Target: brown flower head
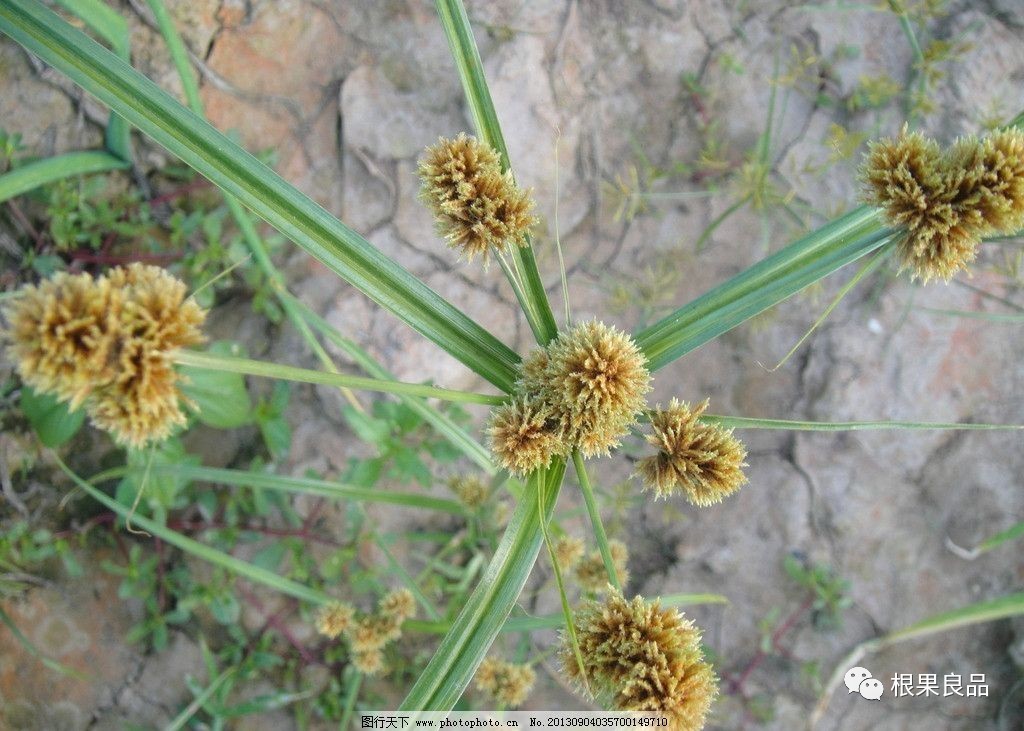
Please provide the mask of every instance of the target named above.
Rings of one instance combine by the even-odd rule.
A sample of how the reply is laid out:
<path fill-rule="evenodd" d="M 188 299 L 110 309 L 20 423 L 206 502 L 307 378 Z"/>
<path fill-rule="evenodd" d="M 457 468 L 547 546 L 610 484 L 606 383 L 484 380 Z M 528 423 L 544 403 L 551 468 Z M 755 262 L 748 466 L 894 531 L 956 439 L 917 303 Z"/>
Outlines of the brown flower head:
<path fill-rule="evenodd" d="M 475 678 L 476 688 L 490 695 L 500 706 L 507 708 L 516 708 L 526 700 L 535 682 L 536 676 L 530 665 L 510 663 L 493 658 L 486 658 L 478 668 Z"/>
<path fill-rule="evenodd" d="M 964 137 L 942 152 L 936 142 L 918 133 L 908 133 L 905 128 L 899 138 L 882 140 L 872 144 L 862 175 L 866 185 L 866 201 L 882 208 L 889 225 L 905 228 L 905 233 L 898 245 L 902 266 L 911 270 L 911 276 L 927 282 L 931 278 L 949 279 L 974 260 L 982 236 L 1012 233 L 1024 226 L 1024 133 L 1015 129 L 998 131 L 984 138 Z"/>
<path fill-rule="evenodd" d="M 322 635 L 332 640 L 348 630 L 354 620 L 355 610 L 350 604 L 335 602 L 320 609 L 316 617 L 315 624 L 317 631 Z"/>
<path fill-rule="evenodd" d="M 9 325 L 8 338 L 11 342 L 9 354 L 24 382 L 41 392 L 55 394 L 60 400 L 69 402 L 72 410 L 78 408 L 94 390 L 112 380 L 113 370 L 110 363 L 116 343 L 121 300 L 120 293 L 113 290 L 105 280 L 96 281 L 88 274 L 73 275 L 59 273 L 36 286 L 28 285 L 4 312 Z"/>
<path fill-rule="evenodd" d="M 644 407 L 646 394 L 651 386 L 645 358 L 635 343 L 628 335 L 597 321 L 588 321 L 561 334 L 549 346 L 547 352 L 549 361 L 544 374 L 545 383 L 544 394 L 559 415 L 565 438 L 586 456 L 606 454 L 628 430 Z"/>
<path fill-rule="evenodd" d="M 677 611 L 662 608 L 657 601 L 649 602 L 638 596 L 629 602 L 617 591 L 611 590 L 603 601 L 591 601 L 579 611 L 576 618 L 577 635 L 587 681 L 618 710 L 655 711 L 664 713 L 676 731 L 698 731 L 703 727 L 708 710 L 717 693 L 717 680 L 711 667 L 704 659 L 700 645 L 700 631 Z M 580 669 L 568 638 L 564 638 L 561 653 L 563 669 L 570 678 L 581 683 Z"/>
<path fill-rule="evenodd" d="M 902 268 L 910 269 L 912 278 L 920 278 L 925 282 L 934 277 L 948 279 L 975 258 L 979 239 L 965 223 L 960 210 L 954 205 L 949 184 L 950 180 L 941 150 L 936 142 L 918 133 L 907 133 L 905 129 L 898 138 L 881 140 L 871 144 L 862 176 L 866 184 L 866 200 L 882 209 L 890 226 L 905 228 L 905 234 L 897 245 Z"/>
<path fill-rule="evenodd" d="M 449 480 L 449 487 L 463 505 L 470 510 L 476 510 L 485 504 L 489 495 L 489 490 L 487 484 L 477 476 L 459 476 Z"/>
<path fill-rule="evenodd" d="M 537 399 L 514 398 L 493 411 L 487 431 L 490 438 L 493 453 L 503 468 L 518 476 L 524 476 L 537 469 L 548 465 L 553 457 L 566 451 L 550 408 Z"/>
<path fill-rule="evenodd" d="M 362 653 L 383 648 L 387 644 L 400 636 L 400 630 L 396 625 L 393 618 L 374 614 L 362 617 L 350 624 L 345 633 L 353 653 Z"/>
<path fill-rule="evenodd" d="M 203 341 L 200 327 L 206 314 L 194 301 L 186 299 L 185 285 L 158 267 L 133 264 L 94 279 L 88 275 L 59 274 L 38 287 L 28 287 L 7 314 L 11 324 L 12 353 L 26 382 L 42 391 L 55 393 L 74 407 L 84 403 L 94 425 L 111 432 L 117 442 L 137 447 L 166 438 L 174 427 L 186 421 L 180 406 L 179 377 L 172 367 L 173 351 Z"/>
<path fill-rule="evenodd" d="M 510 244 L 525 246 L 529 229 L 537 222 L 531 212 L 534 204 L 529 194 L 516 185 L 510 173 L 502 172 L 500 159 L 496 151 L 472 137 L 461 134 L 454 139 L 443 138 L 427 151 L 419 166 L 419 174 L 422 182 L 421 197 L 434 213 L 440 233 L 469 260 L 481 254 L 486 259 L 492 251 L 504 251 Z"/>
<path fill-rule="evenodd" d="M 600 592 L 608 587 L 609 577 L 600 550 L 596 550 L 578 562 L 576 568 L 576 576 L 581 588 L 590 592 Z M 620 584 L 625 585 L 629 580 L 629 573 L 627 568 L 628 558 L 628 550 L 626 544 L 618 540 L 613 539 L 608 542 L 609 551 Z"/>
<path fill-rule="evenodd" d="M 206 314 L 192 299 L 186 299 L 186 285 L 158 267 L 133 264 L 128 267 L 112 270 L 108 275 L 111 287 L 124 293 L 124 304 L 120 319 L 116 350 L 116 375 L 111 384 L 98 391 L 89 412 L 95 425 L 112 433 L 117 442 L 137 447 L 166 438 L 174 427 L 184 425 L 186 419 L 181 407 L 180 378 L 172 365 L 173 352 L 179 348 L 200 343 L 203 339 L 200 327 Z"/>
<path fill-rule="evenodd" d="M 415 599 L 411 591 L 405 588 L 401 588 L 392 591 L 383 597 L 378 605 L 378 614 L 391 620 L 400 628 L 405 621 L 415 616 L 416 610 Z"/>
<path fill-rule="evenodd" d="M 354 652 L 351 657 L 352 663 L 356 670 L 364 675 L 371 676 L 381 675 L 386 669 L 383 652 L 379 649 L 370 649 L 368 650 Z"/>
<path fill-rule="evenodd" d="M 742 470 L 746 452 L 741 442 L 733 436 L 732 431 L 712 424 L 701 423 L 699 419 L 708 406 L 708 399 L 693 410 L 687 403 L 672 399 L 668 409 L 655 411 L 651 418 L 652 433 L 646 440 L 659 450 L 656 455 L 642 459 L 638 464 L 637 471 L 645 483 L 645 488 L 654 490 L 656 497 L 665 497 L 682 491 L 692 505 L 707 506 L 717 503 L 740 488 L 747 480 Z"/>
<path fill-rule="evenodd" d="M 585 552 L 585 546 L 584 541 L 580 538 L 566 535 L 558 539 L 554 545 L 554 551 L 555 559 L 560 569 L 565 570 L 573 569 L 582 558 Z"/>
<path fill-rule="evenodd" d="M 959 212 L 965 225 L 979 236 L 1015 232 L 1024 226 L 1024 132 L 1014 128 L 995 132 L 982 139 L 971 136 L 956 141 L 951 147 L 947 156 L 946 186 L 953 205 Z"/>

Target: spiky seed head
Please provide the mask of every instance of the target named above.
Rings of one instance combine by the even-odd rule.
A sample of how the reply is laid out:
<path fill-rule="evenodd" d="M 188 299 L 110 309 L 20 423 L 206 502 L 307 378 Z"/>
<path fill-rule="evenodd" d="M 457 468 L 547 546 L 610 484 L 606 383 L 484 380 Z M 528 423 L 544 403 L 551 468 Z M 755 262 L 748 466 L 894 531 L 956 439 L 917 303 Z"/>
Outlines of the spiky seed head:
<path fill-rule="evenodd" d="M 693 409 L 689 404 L 673 399 L 667 409 L 656 409 L 651 418 L 652 434 L 647 436 L 647 441 L 659 450 L 655 455 L 642 459 L 637 465 L 637 473 L 642 477 L 645 490 L 653 490 L 657 499 L 682 492 L 691 504 L 704 507 L 720 502 L 747 482 L 743 469 L 746 452 L 741 442 L 733 435 L 732 431 L 713 424 L 701 423 L 700 417 L 708 407 L 708 399 Z"/>
<path fill-rule="evenodd" d="M 511 663 L 488 657 L 482 662 L 477 671 L 475 678 L 476 688 L 490 695 L 500 706 L 507 708 L 516 708 L 524 703 L 536 681 L 536 674 L 529 665 Z"/>
<path fill-rule="evenodd" d="M 539 468 L 546 467 L 553 457 L 566 451 L 551 409 L 538 399 L 519 397 L 493 410 L 487 432 L 490 438 L 492 450 L 500 465 L 514 475 L 524 476 Z"/>
<path fill-rule="evenodd" d="M 576 567 L 576 576 L 581 588 L 589 592 L 600 592 L 607 588 L 609 579 L 607 570 L 602 556 L 599 550 L 596 550 L 580 560 Z M 613 539 L 608 542 L 609 552 L 620 584 L 625 585 L 629 580 L 629 573 L 627 567 L 629 554 L 626 544 L 621 541 Z"/>
<path fill-rule="evenodd" d="M 488 485 L 480 478 L 472 475 L 455 477 L 449 480 L 449 487 L 463 505 L 470 510 L 476 510 L 485 504 L 489 495 Z"/>
<path fill-rule="evenodd" d="M 663 712 L 668 718 L 672 728 L 682 731 L 698 731 L 703 728 L 707 712 L 717 693 L 717 679 L 710 665 L 704 660 L 700 642 L 700 631 L 678 611 L 661 607 L 659 601 L 649 602 L 639 596 L 628 602 L 619 592 L 610 588 L 604 600 L 588 602 L 576 615 L 576 632 L 587 682 L 619 710 Z M 564 671 L 570 679 L 583 684 L 579 666 L 568 637 L 563 637 L 561 658 Z"/>
<path fill-rule="evenodd" d="M 646 360 L 634 341 L 623 332 L 595 320 L 582 323 L 561 334 L 548 347 L 548 363 L 545 374 L 545 395 L 560 417 L 565 438 L 586 456 L 606 455 L 609 449 L 617 445 L 644 407 L 646 394 L 650 388 L 650 375 L 646 367 Z"/>
<path fill-rule="evenodd" d="M 461 134 L 453 139 L 441 138 L 437 144 L 427 149 L 419 165 L 419 174 L 422 182 L 421 197 L 434 213 L 439 231 L 453 248 L 458 249 L 469 261 L 480 255 L 486 260 L 492 252 L 504 251 L 509 245 L 525 245 L 530 228 L 537 222 L 532 213 L 534 204 L 530 194 L 517 186 L 509 172 L 502 172 L 499 153 L 472 137 Z"/>
<path fill-rule="evenodd" d="M 186 297 L 185 285 L 158 267 L 132 264 L 97 278 L 60 273 L 37 287 L 27 286 L 6 312 L 10 325 L 11 352 L 25 381 L 41 391 L 53 393 L 76 409 L 82 403 L 96 426 L 110 432 L 119 443 L 137 447 L 166 438 L 175 426 L 185 423 L 178 377 L 171 364 L 174 350 L 201 342 L 204 311 Z"/>
<path fill-rule="evenodd" d="M 88 274 L 71 275 L 61 272 L 36 286 L 27 284 L 4 312 L 9 326 L 7 337 L 10 341 L 9 354 L 24 382 L 41 392 L 55 394 L 60 400 L 68 402 L 72 410 L 78 408 L 94 389 L 110 381 L 114 375 L 110 363 L 116 339 L 117 321 L 121 300 L 105 281 L 97 282 Z"/>
<path fill-rule="evenodd" d="M 871 144 L 862 175 L 866 185 L 866 200 L 882 209 L 888 224 L 906 229 L 897 247 L 902 269 L 910 269 L 912 278 L 919 278 L 926 282 L 933 278 L 949 279 L 974 259 L 980 238 L 964 218 L 962 210 L 956 206 L 949 168 L 937 143 L 917 132 L 909 133 L 905 130 L 899 137 L 880 140 Z"/>
<path fill-rule="evenodd" d="M 356 670 L 362 674 L 368 676 L 376 676 L 384 673 L 386 669 L 386 665 L 383 652 L 379 649 L 368 649 L 366 650 L 353 652 L 351 657 L 352 663 Z"/>
<path fill-rule="evenodd" d="M 575 567 L 582 558 L 585 552 L 585 546 L 584 541 L 580 538 L 566 535 L 558 539 L 554 545 L 554 551 L 555 559 L 562 570 L 569 570 Z"/>
<path fill-rule="evenodd" d="M 315 625 L 318 632 L 327 638 L 334 639 L 346 632 L 353 622 L 355 615 L 355 610 L 349 603 L 335 602 L 321 608 L 316 616 Z"/>
<path fill-rule="evenodd" d="M 959 139 L 951 147 L 947 155 L 947 185 L 952 202 L 963 218 L 964 223 L 980 237 L 1000 233 L 1014 233 L 1024 226 L 1024 133 L 1014 128 L 994 132 L 982 139 L 972 136 Z"/>
<path fill-rule="evenodd" d="M 407 620 L 415 616 L 416 610 L 415 598 L 410 590 L 405 588 L 400 588 L 390 592 L 382 598 L 378 606 L 378 613 L 383 617 L 387 617 L 396 623 L 398 627 Z"/>
<path fill-rule="evenodd" d="M 389 642 L 399 637 L 401 633 L 395 622 L 393 617 L 372 614 L 361 617 L 349 625 L 345 633 L 353 653 L 359 653 L 382 649 Z"/>

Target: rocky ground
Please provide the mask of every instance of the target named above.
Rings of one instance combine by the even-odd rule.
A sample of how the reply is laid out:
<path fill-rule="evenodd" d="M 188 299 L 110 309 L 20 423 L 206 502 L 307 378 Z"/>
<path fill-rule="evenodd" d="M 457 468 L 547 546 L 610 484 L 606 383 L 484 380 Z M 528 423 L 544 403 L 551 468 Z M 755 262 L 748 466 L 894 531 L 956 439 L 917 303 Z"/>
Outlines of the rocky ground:
<path fill-rule="evenodd" d="M 468 4 L 517 177 L 534 190 L 542 217 L 536 252 L 553 302 L 562 300 L 553 240 L 556 208 L 574 318 L 600 317 L 633 329 L 774 251 L 797 233 L 792 219 L 747 205 L 716 229 L 702 254 L 694 252 L 698 235 L 737 199 L 737 183 L 723 182 L 711 197 L 676 195 L 709 187 L 698 164 L 713 124 L 725 166 L 739 167 L 766 127 L 773 78 L 777 78 L 772 137 L 774 187 L 791 195 L 812 226 L 855 200 L 855 157 L 832 161 L 827 141 L 834 123 L 870 136 L 897 132 L 902 113 L 897 103 L 862 112 L 843 104 L 871 76 L 907 80 L 914 58 L 895 16 L 869 7 L 710 0 L 475 0 Z M 801 729 L 818 695 L 809 662 L 825 677 L 853 645 L 942 611 L 1020 590 L 1024 578 L 1019 546 L 1007 545 L 971 563 L 948 550 L 947 539 L 968 547 L 1024 517 L 1019 475 L 1024 471 L 1021 437 L 1011 432 L 903 432 L 820 434 L 748 431 L 750 485 L 731 501 L 700 512 L 669 503 L 642 500 L 612 527 L 631 546 L 631 590 L 642 593 L 715 592 L 729 596 L 729 606 L 692 608 L 722 671 L 734 679 L 756 658 L 765 620 L 776 629 L 793 616 L 777 652 L 757 665 L 738 689 L 774 719 L 759 722 L 735 693 L 719 701 L 713 728 Z M 470 127 L 445 40 L 430 4 L 419 0 L 202 0 L 169 3 L 201 70 L 207 115 L 219 128 L 236 130 L 249 149 L 274 151 L 277 171 L 522 352 L 531 338 L 500 271 L 461 264 L 442 246 L 416 196 L 415 160 L 424 145 Z M 659 371 L 654 400 L 711 398 L 715 413 L 816 420 L 882 419 L 1016 423 L 1024 421 L 1024 342 L 1013 325 L 936 315 L 920 308 L 998 310 L 980 289 L 1020 303 L 1019 273 L 999 271 L 1005 249 L 991 247 L 971 279 L 919 288 L 900 277 L 857 288 L 785 366 L 769 370 L 812 324 L 850 273 L 839 275 Z M 50 729 L 149 727 L 165 723 L 189 696 L 182 677 L 203 672 L 198 646 L 179 634 L 165 653 L 145 657 L 121 639 L 137 610 L 114 599 L 114 581 L 98 573 L 32 593 L 10 611 L 37 644 L 65 663 L 84 660 L 96 671 L 90 683 L 52 677 L 7 634 L 0 634 L 0 727 Z M 1021 672 L 1009 650 L 1024 637 L 1004 620 L 899 645 L 861 661 L 887 683 L 882 702 L 871 703 L 840 688 L 818 728 L 825 730 L 1017 729 L 1024 720 Z M 933 38 L 970 42 L 935 84 L 925 129 L 945 140 L 1024 110 L 1024 13 L 1012 0 L 956 1 L 927 26 Z M 474 376 L 299 252 L 285 268 L 294 290 L 405 380 L 432 380 L 450 387 L 480 387 Z M 104 111 L 5 39 L 0 42 L 0 124 L 41 154 L 94 146 Z M 348 441 L 342 426 L 322 414 L 336 410 L 336 394 L 312 390 L 293 410 L 296 432 L 291 469 L 343 467 Z M 783 558 L 791 554 L 829 566 L 849 583 L 850 606 L 834 629 L 817 629 L 800 607 L 806 596 L 784 573 Z M 888 679 L 895 673 L 986 673 L 989 698 L 891 698 Z M 168 89 L 180 88 L 141 2 L 122 8 L 131 22 L 135 64 Z M 255 354 L 296 361 L 297 341 L 266 342 L 264 327 L 243 308 L 211 326 L 246 338 Z M 635 170 L 649 206 L 632 216 L 614 216 L 622 197 L 616 186 Z M 544 675 L 528 707 L 583 707 Z M 608 488 L 630 475 L 627 458 L 603 462 L 597 472 Z M 138 141 L 142 164 L 161 166 L 165 153 Z M 287 728 L 284 715 L 245 728 Z"/>

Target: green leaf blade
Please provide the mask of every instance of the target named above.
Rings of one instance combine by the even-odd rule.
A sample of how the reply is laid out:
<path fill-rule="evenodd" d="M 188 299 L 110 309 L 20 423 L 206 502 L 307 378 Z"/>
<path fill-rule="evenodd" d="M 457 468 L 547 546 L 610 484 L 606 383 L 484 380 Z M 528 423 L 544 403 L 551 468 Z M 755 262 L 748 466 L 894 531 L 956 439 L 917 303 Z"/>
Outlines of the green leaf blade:
<path fill-rule="evenodd" d="M 512 391 L 519 357 L 499 340 L 365 240 L 224 135 L 120 59 L 37 2 L 12 0 L 0 4 L 0 29 L 122 115 L 128 121 L 241 202 L 345 280 L 505 392 Z"/>

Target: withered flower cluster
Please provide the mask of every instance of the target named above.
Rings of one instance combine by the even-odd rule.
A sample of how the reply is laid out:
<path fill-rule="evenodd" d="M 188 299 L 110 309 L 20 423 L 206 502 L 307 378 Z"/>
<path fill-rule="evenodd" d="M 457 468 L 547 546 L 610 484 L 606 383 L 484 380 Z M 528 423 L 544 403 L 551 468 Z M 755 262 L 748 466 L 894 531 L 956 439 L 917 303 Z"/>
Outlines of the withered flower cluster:
<path fill-rule="evenodd" d="M 314 622 L 319 633 L 331 639 L 344 635 L 349 642 L 353 666 L 363 675 L 378 675 L 386 670 L 383 651 L 387 644 L 401 637 L 403 622 L 415 616 L 416 608 L 414 597 L 408 589 L 399 589 L 386 594 L 378 604 L 376 612 L 360 616 L 350 604 L 338 602 L 322 607 Z"/>
<path fill-rule="evenodd" d="M 547 347 L 535 350 L 523 360 L 513 399 L 493 412 L 488 431 L 493 451 L 500 464 L 514 474 L 523 475 L 548 464 L 556 456 L 568 457 L 576 448 L 587 457 L 604 454 L 617 445 L 644 407 L 650 380 L 645 358 L 630 336 L 597 321 L 588 321 L 559 334 Z"/>
<path fill-rule="evenodd" d="M 717 679 L 711 667 L 704 659 L 700 643 L 700 631 L 676 610 L 662 608 L 657 601 L 649 602 L 639 596 L 628 602 L 619 592 L 610 589 L 604 600 L 588 602 L 576 615 L 576 631 L 586 682 L 599 696 L 620 710 L 661 712 L 667 717 L 673 731 L 696 731 L 703 728 L 707 712 L 717 693 Z M 570 679 L 583 685 L 584 678 L 568 637 L 563 637 L 561 658 L 563 669 Z"/>
<path fill-rule="evenodd" d="M 902 267 L 910 270 L 912 278 L 948 280 L 975 259 L 982 236 L 1014 233 L 1024 226 L 1024 133 L 1016 129 L 998 131 L 981 138 L 970 136 L 959 139 L 944 151 L 935 141 L 919 133 L 908 133 L 906 127 L 900 137 L 880 140 L 872 144 L 862 171 L 866 201 L 882 209 L 890 225 L 906 230 L 898 246 Z"/>
<path fill-rule="evenodd" d="M 537 675 L 529 665 L 512 663 L 489 657 L 482 662 L 477 671 L 475 681 L 477 689 L 487 693 L 496 703 L 505 708 L 516 708 L 524 702 L 532 689 Z"/>
<path fill-rule="evenodd" d="M 700 418 L 709 405 L 708 399 L 693 409 L 689 404 L 673 399 L 666 410 L 657 409 L 651 416 L 652 434 L 647 436 L 647 441 L 659 450 L 656 454 L 642 459 L 636 467 L 645 484 L 645 489 L 653 490 L 657 498 L 666 497 L 681 492 L 695 506 L 704 507 L 718 503 L 736 491 L 748 481 L 742 470 L 747 451 L 731 431 L 714 424 L 701 423 Z"/>
<path fill-rule="evenodd" d="M 534 203 L 529 193 L 518 187 L 509 171 L 503 172 L 499 155 L 494 149 L 470 136 L 461 134 L 453 139 L 443 138 L 427 150 L 419 165 L 422 199 L 434 213 L 439 231 L 451 247 L 461 252 L 469 261 L 480 255 L 486 262 L 490 254 L 504 251 L 510 245 L 526 246 L 529 230 L 537 222 L 532 213 Z"/>
<path fill-rule="evenodd" d="M 103 276 L 59 273 L 38 285 L 25 286 L 4 313 L 9 325 L 10 354 L 23 381 L 41 393 L 52 393 L 74 410 L 84 406 L 95 426 L 110 432 L 118 443 L 135 447 L 164 439 L 186 420 L 181 407 L 185 400 L 179 389 L 180 378 L 171 361 L 175 350 L 204 341 L 200 328 L 206 313 L 191 299 L 186 298 L 186 285 L 159 267 L 133 264 L 113 269 Z"/>

